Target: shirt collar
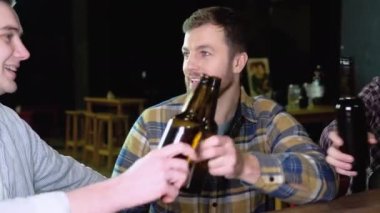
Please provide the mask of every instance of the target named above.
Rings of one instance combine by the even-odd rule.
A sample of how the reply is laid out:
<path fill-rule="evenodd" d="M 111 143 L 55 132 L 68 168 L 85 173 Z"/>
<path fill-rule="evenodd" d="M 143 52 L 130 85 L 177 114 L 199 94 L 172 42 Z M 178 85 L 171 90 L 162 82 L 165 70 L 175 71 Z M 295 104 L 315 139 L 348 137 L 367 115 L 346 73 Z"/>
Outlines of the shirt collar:
<path fill-rule="evenodd" d="M 359 94 L 359 96 L 365 105 L 366 111 L 367 120 L 372 131 L 375 135 L 378 141 L 380 138 L 380 77 L 378 76 L 377 76 L 372 79 L 372 81 L 363 87 Z"/>
<path fill-rule="evenodd" d="M 244 118 L 246 120 L 253 123 L 257 123 L 257 116 L 254 109 L 254 105 L 255 99 L 248 95 L 243 87 L 241 87 L 240 98 L 240 102 L 239 106 L 241 109 L 241 114 Z"/>

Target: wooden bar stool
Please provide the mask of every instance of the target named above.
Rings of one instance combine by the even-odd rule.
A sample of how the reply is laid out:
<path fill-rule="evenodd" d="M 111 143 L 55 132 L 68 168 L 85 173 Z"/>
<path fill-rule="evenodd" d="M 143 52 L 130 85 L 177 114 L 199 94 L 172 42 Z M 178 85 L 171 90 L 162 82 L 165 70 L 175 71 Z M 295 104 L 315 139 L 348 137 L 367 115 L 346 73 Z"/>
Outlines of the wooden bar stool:
<path fill-rule="evenodd" d="M 129 130 L 128 117 L 127 115 L 103 114 L 96 114 L 96 136 L 98 152 L 99 158 L 104 157 L 106 158 L 106 167 L 108 170 L 112 169 L 115 162 L 116 158 L 120 151 L 122 145 Z"/>
<path fill-rule="evenodd" d="M 96 142 L 97 142 L 96 138 L 97 136 L 97 126 L 96 113 L 89 112 L 85 112 L 84 114 L 85 120 L 84 141 L 82 157 L 82 161 L 95 166 L 98 166 L 99 162 L 98 147 Z M 88 158 L 90 153 L 92 158 Z"/>
<path fill-rule="evenodd" d="M 65 113 L 66 118 L 65 129 L 65 153 L 72 156 L 75 158 L 79 157 L 78 156 L 78 152 L 83 148 L 84 142 L 84 111 L 80 110 L 66 110 Z"/>

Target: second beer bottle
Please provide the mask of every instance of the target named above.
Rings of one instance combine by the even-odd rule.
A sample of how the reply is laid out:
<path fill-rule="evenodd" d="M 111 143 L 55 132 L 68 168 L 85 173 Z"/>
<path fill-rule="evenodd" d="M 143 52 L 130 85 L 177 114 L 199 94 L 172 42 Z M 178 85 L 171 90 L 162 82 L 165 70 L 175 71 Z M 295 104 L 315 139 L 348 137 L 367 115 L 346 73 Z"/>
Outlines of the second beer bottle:
<path fill-rule="evenodd" d="M 357 171 L 357 175 L 353 177 L 351 189 L 352 193 L 362 192 L 366 190 L 366 182 L 367 177 L 366 170 L 369 164 L 369 157 L 366 119 L 364 110 L 364 106 L 360 98 L 353 96 L 349 97 L 340 97 L 336 105 L 337 121 L 338 132 L 340 136 L 344 141 L 342 149 L 343 152 L 352 155 L 354 159 L 352 171 Z"/>
<path fill-rule="evenodd" d="M 214 117 L 217 97 L 215 90 L 218 95 L 221 78 L 206 75 L 202 75 L 199 83 L 190 99 L 184 104 L 184 108 L 182 112 L 176 115 L 168 121 L 162 137 L 157 148 L 160 148 L 169 144 L 181 142 L 187 143 L 195 149 L 197 149 L 200 141 L 205 138 L 204 135 L 207 131 L 205 131 L 205 125 L 206 121 L 209 122 L 205 117 L 206 112 L 213 112 L 212 118 Z M 185 187 L 185 191 L 192 192 L 193 190 L 189 188 L 190 184 L 194 185 L 194 181 L 192 181 L 192 172 Z M 195 165 L 191 164 L 192 169 L 193 171 Z M 177 157 L 186 158 L 183 156 L 179 156 Z M 215 102 L 215 105 L 210 103 Z"/>

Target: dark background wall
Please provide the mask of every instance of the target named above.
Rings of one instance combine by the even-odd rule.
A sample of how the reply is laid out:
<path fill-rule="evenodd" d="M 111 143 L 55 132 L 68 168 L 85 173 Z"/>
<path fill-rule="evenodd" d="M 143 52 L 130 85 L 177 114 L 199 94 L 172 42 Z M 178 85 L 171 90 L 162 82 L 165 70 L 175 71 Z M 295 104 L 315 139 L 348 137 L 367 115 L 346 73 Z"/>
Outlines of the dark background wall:
<path fill-rule="evenodd" d="M 374 0 L 363 0 L 359 1 L 353 0 L 344 0 L 342 3 L 342 39 L 341 54 L 344 56 L 352 56 L 355 64 L 355 70 L 356 90 L 358 91 L 367 83 L 371 80 L 373 76 L 380 76 L 380 40 L 379 42 L 380 34 L 380 16 L 378 12 L 380 9 L 380 1 Z"/>
<path fill-rule="evenodd" d="M 23 40 L 33 56 L 23 64 L 17 78 L 19 89 L 16 94 L 1 97 L 2 102 L 12 107 L 17 105 L 28 106 L 44 106 L 55 108 L 63 117 L 63 110 L 83 107 L 83 96 L 105 96 L 108 90 L 112 90 L 116 96 L 148 98 L 150 105 L 184 92 L 182 72 L 182 57 L 180 52 L 183 36 L 181 29 L 182 22 L 196 9 L 204 6 L 219 5 L 229 6 L 240 10 L 250 18 L 251 25 L 249 53 L 251 57 L 269 57 L 271 81 L 275 94 L 274 98 L 282 104 L 286 105 L 286 88 L 289 83 L 311 82 L 315 65 L 321 64 L 324 72 L 324 82 L 327 87 L 326 102 L 333 102 L 338 94 L 335 86 L 338 76 L 338 64 L 340 41 L 341 0 L 189 0 L 159 1 L 141 0 L 132 2 L 111 0 L 106 1 L 92 0 L 53 1 L 45 0 L 18 0 L 17 8 L 25 33 Z M 60 123 L 63 127 L 63 118 Z"/>
<path fill-rule="evenodd" d="M 15 93 L 1 98 L 11 106 L 19 104 L 24 105 L 53 104 L 63 104 L 72 101 L 73 89 L 74 87 L 72 79 L 73 71 L 70 24 L 71 5 L 63 1 L 56 2 L 44 0 L 26 1 L 28 0 L 19 0 L 15 8 L 19 15 L 24 29 L 24 34 L 22 38 L 26 46 L 31 51 L 31 58 L 22 64 L 20 71 L 18 74 L 17 79 L 19 90 Z"/>

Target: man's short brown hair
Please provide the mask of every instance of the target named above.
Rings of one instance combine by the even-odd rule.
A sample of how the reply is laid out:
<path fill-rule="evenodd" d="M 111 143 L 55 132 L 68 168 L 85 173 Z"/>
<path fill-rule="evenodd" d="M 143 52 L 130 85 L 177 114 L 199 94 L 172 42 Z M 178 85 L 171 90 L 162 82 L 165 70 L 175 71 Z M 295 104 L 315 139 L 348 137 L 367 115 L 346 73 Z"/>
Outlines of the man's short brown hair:
<path fill-rule="evenodd" d="M 16 0 L 0 0 L 0 2 L 4 2 L 13 7 L 16 3 Z"/>

